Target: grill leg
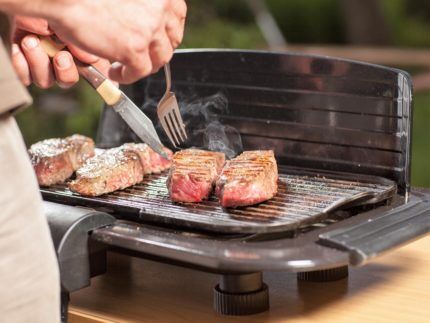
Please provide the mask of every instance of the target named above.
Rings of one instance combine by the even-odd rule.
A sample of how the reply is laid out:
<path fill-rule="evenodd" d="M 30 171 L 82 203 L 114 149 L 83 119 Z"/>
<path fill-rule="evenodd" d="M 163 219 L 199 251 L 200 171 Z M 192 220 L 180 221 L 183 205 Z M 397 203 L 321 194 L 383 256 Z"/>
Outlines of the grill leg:
<path fill-rule="evenodd" d="M 297 279 L 303 281 L 319 282 L 323 282 L 334 281 L 342 279 L 348 276 L 348 266 L 340 266 L 342 267 L 337 267 L 323 270 L 319 270 L 306 272 L 299 272 L 297 275 Z"/>
<path fill-rule="evenodd" d="M 68 308 L 70 297 L 70 296 L 68 292 L 63 292 L 62 290 L 61 295 L 61 323 L 67 323 L 68 319 Z"/>
<path fill-rule="evenodd" d="M 248 315 L 263 312 L 269 309 L 269 298 L 268 287 L 262 280 L 262 275 L 261 271 L 256 273 L 244 274 L 230 274 L 222 275 L 220 279 L 220 283 L 214 287 L 214 309 L 217 313 L 225 315 Z"/>

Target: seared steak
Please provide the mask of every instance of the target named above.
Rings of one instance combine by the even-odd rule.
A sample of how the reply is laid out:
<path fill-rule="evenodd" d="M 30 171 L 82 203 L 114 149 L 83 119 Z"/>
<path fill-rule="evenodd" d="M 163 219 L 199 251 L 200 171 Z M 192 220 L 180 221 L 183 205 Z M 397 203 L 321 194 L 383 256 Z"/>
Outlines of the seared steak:
<path fill-rule="evenodd" d="M 178 202 L 200 202 L 208 197 L 212 190 L 215 182 L 225 162 L 225 156 L 223 153 L 194 149 L 187 149 L 175 153 L 173 156 L 173 162 L 167 182 L 167 186 L 172 200 Z"/>
<path fill-rule="evenodd" d="M 219 198 L 220 204 L 224 207 L 233 207 L 251 205 L 265 201 L 272 198 L 277 192 L 278 171 L 276 162 L 273 151 L 246 151 L 232 160 L 228 161 L 217 181 L 216 186 L 216 194 Z"/>
<path fill-rule="evenodd" d="M 83 164 L 85 160 L 94 155 L 94 143 L 92 139 L 81 135 L 75 135 L 65 138 L 56 138 L 44 140 L 36 143 L 31 146 L 29 150 L 29 155 L 40 186 L 49 186 L 55 184 L 62 183 L 66 180 Z"/>
<path fill-rule="evenodd" d="M 87 160 L 85 164 L 76 173 L 76 179 L 69 184 L 69 188 L 73 191 L 85 196 L 97 196 L 132 186 L 142 181 L 145 174 L 162 171 L 170 167 L 170 162 L 160 157 L 157 160 L 157 164 L 153 166 L 152 162 L 157 158 L 151 157 L 156 153 L 145 144 L 137 144 L 129 143 L 116 148 L 109 149 Z M 172 152 L 166 148 L 166 152 L 172 156 Z"/>
<path fill-rule="evenodd" d="M 123 147 L 134 151 L 138 154 L 142 164 L 144 170 L 144 174 L 159 173 L 170 168 L 171 164 L 171 161 L 165 159 L 154 151 L 146 144 L 127 143 L 122 146 Z M 172 151 L 167 148 L 162 148 L 167 154 L 171 158 L 173 154 Z"/>

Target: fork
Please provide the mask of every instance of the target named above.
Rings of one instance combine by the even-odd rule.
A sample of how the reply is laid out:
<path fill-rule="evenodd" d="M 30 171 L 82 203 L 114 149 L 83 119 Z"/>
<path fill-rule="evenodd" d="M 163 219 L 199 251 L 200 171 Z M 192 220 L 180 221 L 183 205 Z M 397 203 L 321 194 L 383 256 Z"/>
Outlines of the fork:
<path fill-rule="evenodd" d="M 157 114 L 163 128 L 171 142 L 175 148 L 186 140 L 187 138 L 186 130 L 180 113 L 178 103 L 175 94 L 171 90 L 171 76 L 170 67 L 169 63 L 164 65 L 164 69 L 166 80 L 166 89 L 165 93 L 158 104 L 157 109 Z"/>

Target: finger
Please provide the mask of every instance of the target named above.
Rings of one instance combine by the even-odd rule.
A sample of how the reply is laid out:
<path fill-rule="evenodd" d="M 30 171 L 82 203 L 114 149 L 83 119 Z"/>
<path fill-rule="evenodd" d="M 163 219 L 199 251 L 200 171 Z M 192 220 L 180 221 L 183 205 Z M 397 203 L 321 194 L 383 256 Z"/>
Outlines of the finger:
<path fill-rule="evenodd" d="M 48 56 L 45 52 L 40 45 L 40 41 L 38 37 L 31 34 L 24 37 L 21 43 L 22 50 L 28 63 L 32 79 L 34 83 L 38 86 L 42 88 L 47 88 L 53 85 L 54 81 L 54 77 L 50 60 Z"/>
<path fill-rule="evenodd" d="M 184 34 L 185 20 L 171 19 L 166 23 L 166 33 L 169 39 L 171 45 L 173 49 L 177 48 L 181 43 L 183 39 Z"/>
<path fill-rule="evenodd" d="M 93 64 L 94 67 L 98 69 L 101 73 L 107 77 L 109 77 L 109 71 L 112 65 L 111 64 L 109 60 L 100 58 L 97 62 Z M 118 82 L 114 81 L 113 83 L 118 86 Z"/>
<path fill-rule="evenodd" d="M 129 84 L 134 82 L 138 80 L 151 74 L 153 68 L 149 54 L 143 53 L 140 58 L 138 64 L 132 65 L 125 65 L 118 63 L 114 63 L 111 67 L 108 75 L 110 79 L 119 83 L 124 84 Z"/>
<path fill-rule="evenodd" d="M 53 34 L 49 27 L 47 20 L 41 18 L 37 18 L 22 16 L 15 16 L 15 20 L 16 28 L 23 30 L 40 35 L 41 35 L 45 36 Z"/>
<path fill-rule="evenodd" d="M 31 79 L 29 67 L 26 58 L 17 44 L 13 44 L 12 47 L 12 62 L 15 70 L 19 77 L 21 81 L 25 86 L 29 86 L 31 83 Z"/>
<path fill-rule="evenodd" d="M 79 80 L 79 76 L 78 71 L 74 63 L 73 58 L 70 52 L 64 51 L 60 51 L 54 56 L 53 61 L 54 70 L 57 82 L 60 87 L 64 88 L 68 88 L 75 84 Z"/>
<path fill-rule="evenodd" d="M 95 64 L 99 59 L 99 57 L 95 55 L 89 53 L 75 46 L 76 45 L 67 44 L 67 48 L 69 49 L 73 56 L 84 63 L 91 64 Z"/>
<path fill-rule="evenodd" d="M 173 0 L 175 1 L 171 1 L 171 9 L 174 14 L 181 20 L 185 20 L 187 12 L 187 6 L 185 1 L 183 0 Z"/>
<path fill-rule="evenodd" d="M 152 64 L 152 73 L 156 72 L 164 65 L 171 60 L 173 53 L 173 48 L 167 35 L 164 31 L 156 34 L 153 41 L 150 45 L 150 49 L 149 53 Z"/>
<path fill-rule="evenodd" d="M 166 24 L 166 32 L 171 42 L 173 48 L 176 48 L 182 41 L 184 33 L 185 20 L 187 11 L 187 6 L 184 0 L 177 0 L 176 1 L 172 1 L 171 6 L 171 13 L 169 18 Z"/>

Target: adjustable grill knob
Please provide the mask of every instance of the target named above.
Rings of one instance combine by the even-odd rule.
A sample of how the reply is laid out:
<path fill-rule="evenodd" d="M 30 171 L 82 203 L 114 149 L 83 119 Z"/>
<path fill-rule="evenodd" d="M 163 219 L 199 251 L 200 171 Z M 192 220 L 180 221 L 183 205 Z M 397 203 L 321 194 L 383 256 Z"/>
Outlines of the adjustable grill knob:
<path fill-rule="evenodd" d="M 268 289 L 267 285 L 263 283 L 261 289 L 257 291 L 246 293 L 242 293 L 238 294 L 225 292 L 220 289 L 220 285 L 216 285 L 214 288 L 214 308 L 217 313 L 225 315 L 249 315 L 263 312 L 269 310 L 269 296 Z"/>
<path fill-rule="evenodd" d="M 340 267 L 332 268 L 323 270 L 319 270 L 306 272 L 299 272 L 297 275 L 297 279 L 303 281 L 319 282 L 323 282 L 334 281 L 342 279 L 348 276 L 348 266 L 342 266 Z"/>

